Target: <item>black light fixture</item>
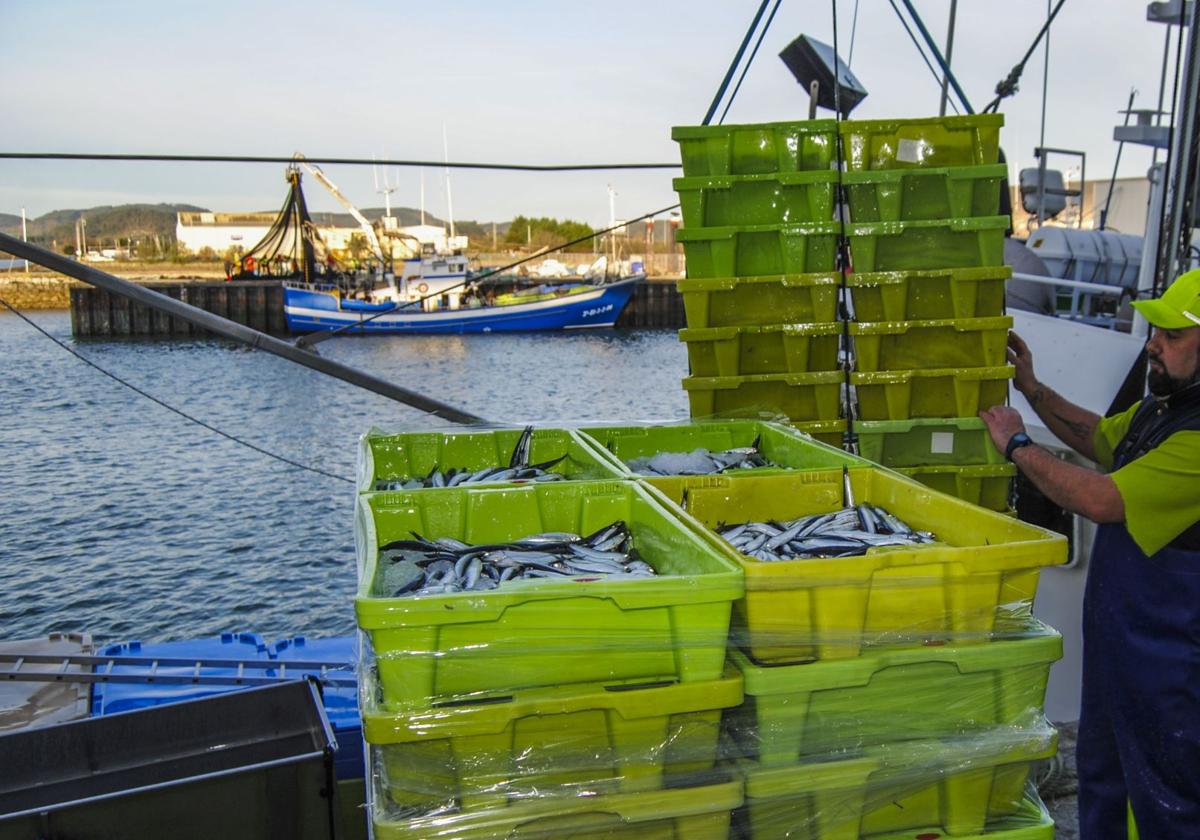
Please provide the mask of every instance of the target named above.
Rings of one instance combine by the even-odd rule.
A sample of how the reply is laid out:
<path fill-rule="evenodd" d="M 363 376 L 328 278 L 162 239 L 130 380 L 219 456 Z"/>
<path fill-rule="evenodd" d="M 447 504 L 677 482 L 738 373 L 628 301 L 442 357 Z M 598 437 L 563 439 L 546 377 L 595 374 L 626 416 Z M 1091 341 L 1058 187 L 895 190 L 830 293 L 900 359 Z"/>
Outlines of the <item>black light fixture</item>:
<path fill-rule="evenodd" d="M 818 86 L 815 105 L 836 111 L 839 104 L 842 117 L 846 117 L 867 95 L 867 91 L 843 62 L 837 58 L 831 46 L 805 35 L 801 35 L 792 42 L 780 53 L 780 57 L 796 79 L 807 91 L 811 91 L 814 81 Z M 835 101 L 835 65 L 838 91 Z"/>

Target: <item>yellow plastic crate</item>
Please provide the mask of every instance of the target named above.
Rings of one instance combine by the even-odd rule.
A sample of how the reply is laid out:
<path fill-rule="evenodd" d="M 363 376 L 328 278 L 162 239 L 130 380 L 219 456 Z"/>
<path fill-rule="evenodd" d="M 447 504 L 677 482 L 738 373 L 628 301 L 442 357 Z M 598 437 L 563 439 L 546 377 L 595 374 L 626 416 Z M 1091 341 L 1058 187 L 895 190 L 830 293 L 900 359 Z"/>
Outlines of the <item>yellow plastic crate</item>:
<path fill-rule="evenodd" d="M 912 467 L 894 468 L 899 472 L 933 489 L 994 511 L 1004 512 L 1008 511 L 1011 492 L 1011 482 L 1018 472 L 1014 463 L 981 465 L 931 465 Z"/>
<path fill-rule="evenodd" d="M 1000 183 L 1007 175 L 1007 166 L 1003 164 L 976 166 L 859 171 L 845 172 L 842 177 L 849 205 L 850 219 L 857 222 L 927 220 L 931 219 L 993 216 L 1000 212 Z"/>
<path fill-rule="evenodd" d="M 684 226 L 696 227 L 708 226 L 776 224 L 812 222 L 826 222 L 833 218 L 834 199 L 838 177 L 836 170 L 732 176 L 709 176 L 676 178 L 672 186 L 679 195 Z M 994 206 L 989 213 L 997 212 Z"/>
<path fill-rule="evenodd" d="M 969 267 L 999 267 L 1003 265 L 1004 235 L 1011 221 L 1007 215 L 988 217 L 896 222 L 858 223 L 846 224 L 844 232 L 850 247 L 851 261 L 854 272 L 901 271 Z M 747 251 L 747 258 L 753 255 L 753 251 Z"/>
<path fill-rule="evenodd" d="M 809 435 L 818 441 L 827 445 L 839 448 L 843 447 L 849 423 L 845 420 L 835 420 L 833 421 L 808 421 L 792 422 L 788 424 L 801 432 Z"/>
<path fill-rule="evenodd" d="M 682 329 L 679 333 L 679 339 L 687 345 L 691 374 L 703 377 L 830 371 L 840 369 L 838 354 L 844 328 L 842 323 L 833 323 L 697 328 Z"/>
<path fill-rule="evenodd" d="M 1006 363 L 1007 337 L 1013 322 L 1010 316 L 984 318 L 858 323 L 847 324 L 853 347 L 856 369 L 862 372 L 889 370 L 988 367 L 1002 366 Z"/>
<path fill-rule="evenodd" d="M 1007 403 L 1008 383 L 1014 374 L 1013 366 L 957 369 L 858 372 L 848 375 L 855 392 L 858 418 L 862 420 L 902 420 L 914 418 L 938 418 L 975 417 L 982 410 Z"/>
<path fill-rule="evenodd" d="M 837 302 L 841 276 L 837 272 L 793 275 L 701 278 L 689 277 L 677 280 L 677 287 L 683 298 L 687 325 L 692 328 L 800 323 L 826 323 L 837 321 Z"/>
<path fill-rule="evenodd" d="M 836 268 L 837 246 L 842 226 L 832 222 L 802 224 L 707 227 L 684 227 L 675 236 L 684 249 L 688 278 L 703 278 L 820 273 L 831 272 Z M 886 234 L 896 238 L 903 232 L 864 228 L 859 234 L 865 250 L 872 247 L 877 239 Z M 905 246 L 903 242 L 892 248 L 890 240 L 881 246 L 886 259 Z M 936 225 L 942 228 L 953 226 L 949 223 L 925 223 L 910 223 L 912 225 Z M 909 237 L 914 243 L 921 238 L 918 231 Z M 963 224 L 980 220 L 955 220 Z"/>
<path fill-rule="evenodd" d="M 688 394 L 691 416 L 696 418 L 733 417 L 783 416 L 792 420 L 811 421 L 836 421 L 841 417 L 841 392 L 845 376 L 839 371 L 796 374 L 768 374 L 734 377 L 689 377 L 681 383 Z"/>
<path fill-rule="evenodd" d="M 679 144 L 684 176 L 713 176 L 805 171 L 828 171 L 836 158 L 836 140 L 837 124 L 834 119 L 821 120 L 714 126 L 681 126 L 672 128 L 671 137 Z"/>
<path fill-rule="evenodd" d="M 745 573 L 746 595 L 734 604 L 732 639 L 762 664 L 857 657 L 864 646 L 927 643 L 931 641 L 986 642 L 1002 605 L 1032 603 L 1041 567 L 1067 562 L 1066 537 L 936 492 L 901 475 L 879 468 L 867 467 L 848 470 L 854 499 L 885 508 L 915 529 L 933 532 L 938 543 L 869 549 L 862 557 L 764 562 L 744 556 L 712 531 L 724 524 L 788 519 L 840 509 L 844 502 L 842 472 L 835 471 L 756 477 L 721 476 L 650 478 L 643 480 L 684 510 L 687 519 L 738 562 Z"/>
<path fill-rule="evenodd" d="M 996 163 L 999 159 L 999 131 L 1005 122 L 1001 113 L 957 116 L 863 121 L 843 121 L 840 126 L 845 162 L 848 171 L 886 170 L 895 168 L 976 166 Z"/>
<path fill-rule="evenodd" d="M 1000 316 L 1004 314 L 1005 282 L 1011 275 L 1011 268 L 1004 266 L 881 272 L 859 272 L 846 276 L 846 286 L 850 293 L 855 320 L 867 322 L 946 319 Z"/>

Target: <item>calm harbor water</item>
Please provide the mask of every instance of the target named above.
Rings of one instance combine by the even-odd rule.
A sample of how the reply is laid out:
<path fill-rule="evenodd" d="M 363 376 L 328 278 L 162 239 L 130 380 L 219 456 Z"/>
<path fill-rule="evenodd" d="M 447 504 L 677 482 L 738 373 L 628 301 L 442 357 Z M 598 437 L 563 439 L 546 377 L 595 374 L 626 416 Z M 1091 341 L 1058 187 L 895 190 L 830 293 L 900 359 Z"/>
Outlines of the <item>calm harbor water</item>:
<path fill-rule="evenodd" d="M 348 633 L 354 628 L 353 486 L 271 460 L 182 419 L 82 364 L 8 312 L 0 315 L 0 548 L 0 639 L 30 638 L 54 631 L 89 631 L 100 641 L 180 639 L 243 629 L 276 638 L 302 633 L 315 637 Z M 686 352 L 672 330 L 515 335 L 342 338 L 322 343 L 320 351 L 497 422 L 555 424 L 681 419 L 687 415 L 687 401 L 679 382 L 686 372 Z M 358 434 L 373 426 L 395 431 L 445 426 L 444 422 L 268 355 L 216 340 L 82 341 L 72 345 L 98 364 L 171 404 L 221 429 L 288 457 L 352 479 Z M 30 317 L 58 338 L 71 340 L 66 312 L 41 312 Z"/>

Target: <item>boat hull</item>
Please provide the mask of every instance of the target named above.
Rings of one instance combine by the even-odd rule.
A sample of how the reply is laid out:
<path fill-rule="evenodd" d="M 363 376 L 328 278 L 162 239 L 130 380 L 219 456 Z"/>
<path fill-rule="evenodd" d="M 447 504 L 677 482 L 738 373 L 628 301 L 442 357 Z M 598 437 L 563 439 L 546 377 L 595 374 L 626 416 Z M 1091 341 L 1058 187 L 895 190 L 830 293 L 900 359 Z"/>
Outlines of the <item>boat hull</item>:
<path fill-rule="evenodd" d="M 630 299 L 636 286 L 643 278 L 639 276 L 625 279 L 589 290 L 551 299 L 497 306 L 426 312 L 392 309 L 388 306 L 341 300 L 331 292 L 285 286 L 285 315 L 289 331 L 302 333 L 324 331 L 348 327 L 347 332 L 359 334 L 376 333 L 472 333 L 559 330 L 613 326 Z"/>

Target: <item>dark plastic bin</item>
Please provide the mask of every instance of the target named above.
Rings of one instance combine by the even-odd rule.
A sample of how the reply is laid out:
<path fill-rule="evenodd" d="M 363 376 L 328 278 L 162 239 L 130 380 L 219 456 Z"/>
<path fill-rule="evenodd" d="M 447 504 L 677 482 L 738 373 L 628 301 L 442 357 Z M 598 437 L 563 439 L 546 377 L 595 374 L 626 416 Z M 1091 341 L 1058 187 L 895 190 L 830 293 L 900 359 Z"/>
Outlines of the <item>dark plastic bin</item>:
<path fill-rule="evenodd" d="M 337 812 L 333 780 L 334 739 L 314 683 L 297 681 L 9 734 L 0 739 L 0 839 L 9 840 L 168 837 L 178 840 L 235 840 L 284 837 L 311 840 L 334 837 Z"/>

